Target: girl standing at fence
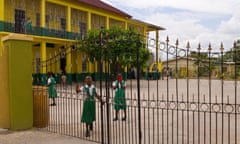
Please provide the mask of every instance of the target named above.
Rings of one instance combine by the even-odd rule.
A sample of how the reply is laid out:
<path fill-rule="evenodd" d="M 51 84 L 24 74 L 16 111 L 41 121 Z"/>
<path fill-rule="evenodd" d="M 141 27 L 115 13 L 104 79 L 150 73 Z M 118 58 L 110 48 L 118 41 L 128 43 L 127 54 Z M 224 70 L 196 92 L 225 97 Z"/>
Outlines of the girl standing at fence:
<path fill-rule="evenodd" d="M 124 81 L 122 80 L 122 76 L 123 75 L 119 74 L 118 73 L 117 80 L 113 82 L 112 87 L 113 85 L 113 89 L 117 90 L 115 91 L 114 104 L 114 108 L 116 112 L 115 113 L 116 115 L 114 119 L 112 120 L 114 121 L 118 120 L 118 116 L 119 110 L 123 110 L 124 112 L 124 117 L 122 119 L 124 122 L 126 119 L 126 106 L 125 91 L 126 85 Z"/>
<path fill-rule="evenodd" d="M 76 92 L 84 92 L 84 97 L 83 110 L 81 120 L 81 122 L 86 123 L 86 135 L 84 136 L 89 137 L 90 135 L 90 133 L 89 128 L 92 132 L 93 128 L 93 123 L 96 119 L 96 109 L 94 96 L 95 97 L 97 98 L 102 102 L 96 91 L 96 87 L 92 84 L 92 78 L 89 76 L 88 75 L 85 79 L 85 85 L 81 87 L 78 84 L 76 87 Z"/>
<path fill-rule="evenodd" d="M 48 89 L 49 98 L 51 98 L 53 102 L 53 103 L 49 105 L 54 106 L 56 105 L 55 98 L 57 98 L 57 93 L 55 87 L 56 82 L 54 78 L 52 73 L 50 71 L 48 74 L 48 79 L 47 83 Z"/>

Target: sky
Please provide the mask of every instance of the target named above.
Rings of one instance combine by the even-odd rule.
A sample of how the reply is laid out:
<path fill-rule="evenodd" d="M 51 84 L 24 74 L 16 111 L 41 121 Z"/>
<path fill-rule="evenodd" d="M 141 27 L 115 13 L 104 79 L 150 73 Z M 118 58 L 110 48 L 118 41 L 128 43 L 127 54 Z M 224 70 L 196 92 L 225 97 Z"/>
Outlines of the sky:
<path fill-rule="evenodd" d="M 180 47 L 186 47 L 187 42 L 190 42 L 191 49 L 196 49 L 200 42 L 202 50 L 207 50 L 209 43 L 211 43 L 212 49 L 217 52 L 220 48 L 220 44 L 223 42 L 224 50 L 228 50 L 233 47 L 233 42 L 240 39 L 240 0 L 175 0 L 101 0 L 131 15 L 135 19 L 137 19 L 156 25 L 166 28 L 166 30 L 158 32 L 160 36 L 160 41 L 166 41 L 166 37 L 168 36 L 170 40 L 170 43 L 174 44 L 178 38 Z M 153 33 L 150 35 L 154 37 Z"/>

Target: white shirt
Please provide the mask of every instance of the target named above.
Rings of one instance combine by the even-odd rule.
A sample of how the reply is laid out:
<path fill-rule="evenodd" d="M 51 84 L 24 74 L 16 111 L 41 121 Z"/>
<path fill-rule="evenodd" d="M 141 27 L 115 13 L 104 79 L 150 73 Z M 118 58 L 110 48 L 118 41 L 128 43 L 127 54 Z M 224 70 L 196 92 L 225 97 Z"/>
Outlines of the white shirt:
<path fill-rule="evenodd" d="M 121 88 L 121 86 L 122 82 L 114 81 L 112 84 L 113 87 L 117 87 L 117 82 L 118 84 L 118 88 Z M 126 82 L 123 81 L 124 85 L 122 85 L 122 88 L 127 87 L 126 86 Z"/>
<path fill-rule="evenodd" d="M 79 88 L 80 91 L 85 93 L 83 96 L 84 96 L 84 100 L 88 97 L 85 90 L 85 88 L 89 88 L 89 94 L 92 95 L 93 93 L 93 91 L 94 87 L 97 93 L 97 90 L 94 85 L 91 85 L 90 87 L 87 85 L 85 85 Z"/>
<path fill-rule="evenodd" d="M 48 85 L 51 84 L 51 78 L 52 77 L 48 78 Z"/>

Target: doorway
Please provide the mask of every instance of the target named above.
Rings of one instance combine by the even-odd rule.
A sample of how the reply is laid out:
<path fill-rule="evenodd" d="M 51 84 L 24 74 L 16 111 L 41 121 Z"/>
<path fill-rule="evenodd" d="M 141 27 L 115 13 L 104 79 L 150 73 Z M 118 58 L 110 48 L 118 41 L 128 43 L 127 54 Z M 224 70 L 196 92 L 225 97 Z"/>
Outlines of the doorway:
<path fill-rule="evenodd" d="M 23 10 L 15 9 L 15 32 L 18 33 L 24 33 L 25 31 L 25 11 Z"/>

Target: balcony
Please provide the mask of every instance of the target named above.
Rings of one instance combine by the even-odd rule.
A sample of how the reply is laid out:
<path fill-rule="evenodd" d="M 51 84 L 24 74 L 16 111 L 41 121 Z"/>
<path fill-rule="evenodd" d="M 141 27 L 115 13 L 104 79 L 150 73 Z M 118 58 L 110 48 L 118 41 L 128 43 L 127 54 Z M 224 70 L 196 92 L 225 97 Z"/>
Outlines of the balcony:
<path fill-rule="evenodd" d="M 81 38 L 83 34 L 79 33 L 72 32 L 68 32 L 64 30 L 49 29 L 45 28 L 37 27 L 39 26 L 32 27 L 32 31 L 26 31 L 24 27 L 20 27 L 15 25 L 15 23 L 1 22 L 0 23 L 0 32 L 20 33 L 23 34 L 32 35 L 41 36 L 45 36 L 54 38 L 58 38 L 74 40 L 79 39 Z"/>

